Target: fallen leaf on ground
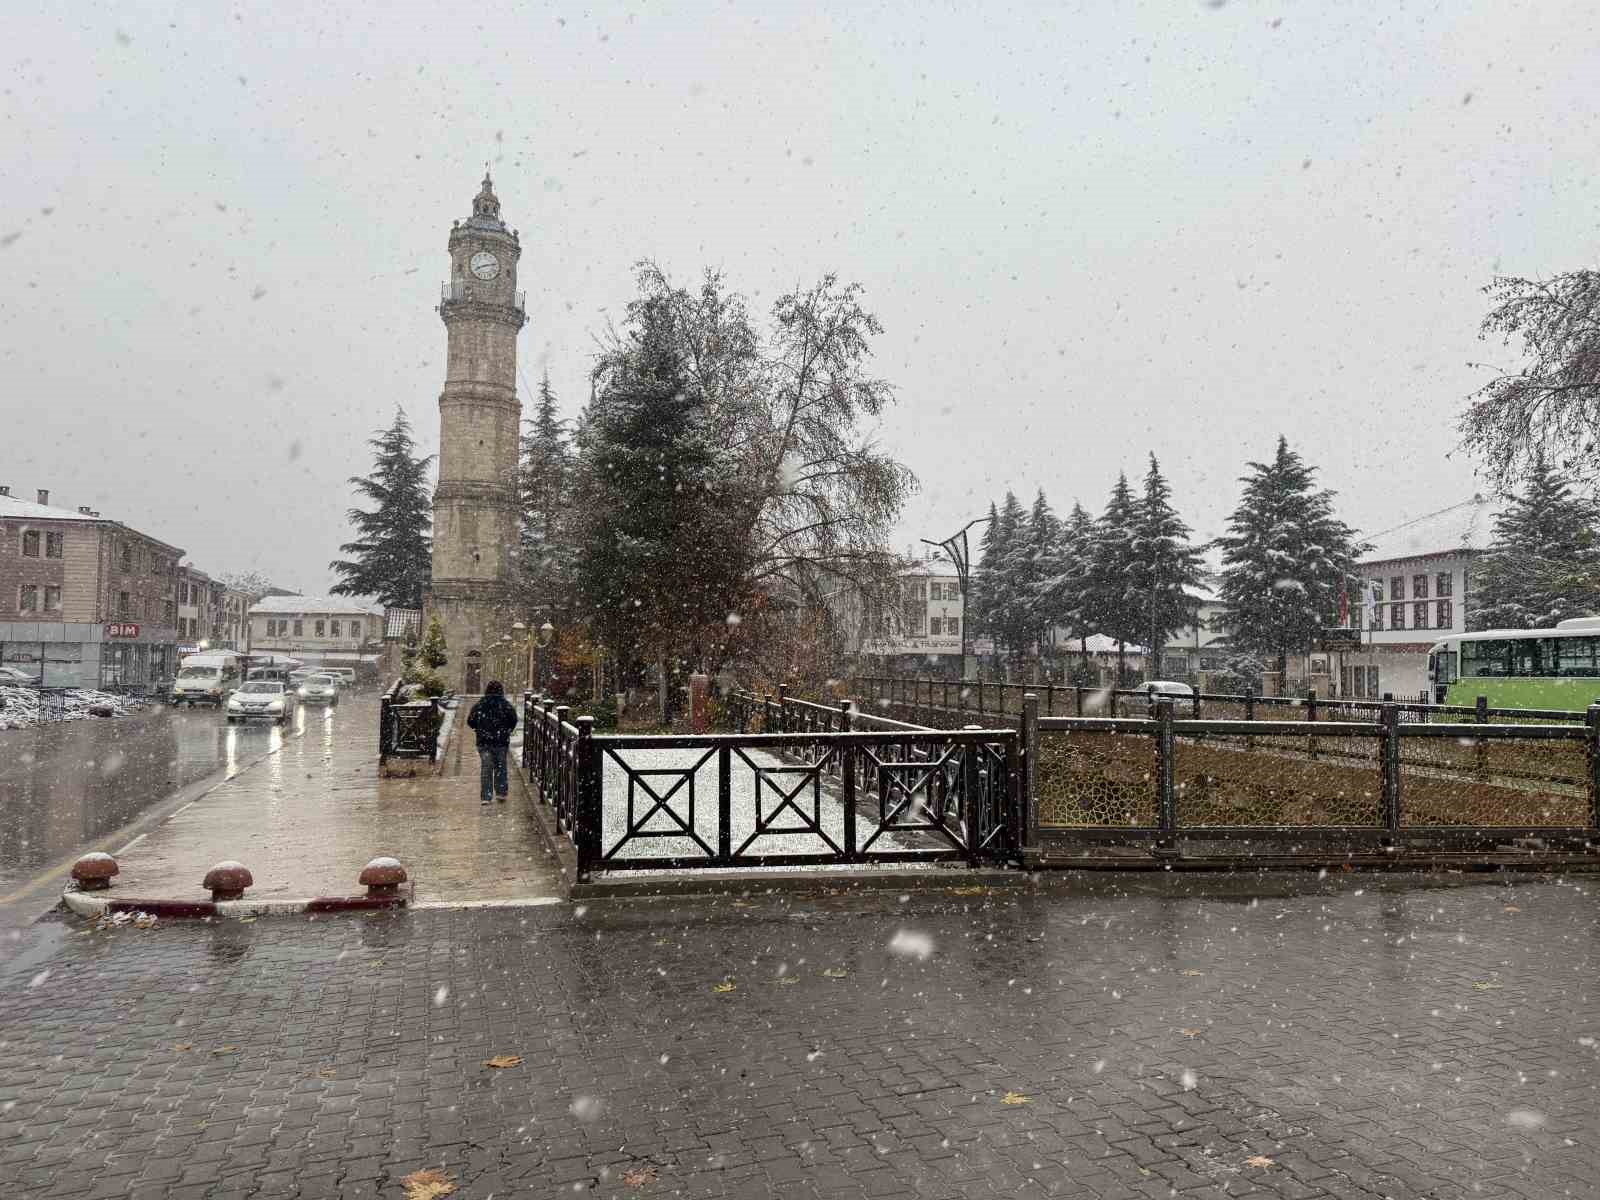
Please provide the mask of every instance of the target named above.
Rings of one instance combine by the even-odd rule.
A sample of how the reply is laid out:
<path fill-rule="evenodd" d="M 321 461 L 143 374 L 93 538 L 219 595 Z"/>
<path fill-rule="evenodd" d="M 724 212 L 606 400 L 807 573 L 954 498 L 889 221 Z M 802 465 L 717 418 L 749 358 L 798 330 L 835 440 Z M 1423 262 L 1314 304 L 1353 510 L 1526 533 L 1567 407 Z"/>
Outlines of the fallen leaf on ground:
<path fill-rule="evenodd" d="M 253 923 L 259 919 L 255 917 L 245 917 L 239 919 L 237 922 L 241 924 L 246 923 Z"/>
<path fill-rule="evenodd" d="M 405 1200 L 438 1200 L 455 1192 L 456 1184 L 439 1170 L 429 1168 L 420 1170 L 402 1178 L 400 1182 L 405 1190 Z"/>
<path fill-rule="evenodd" d="M 832 978 L 843 978 L 849 974 L 845 969 L 839 968 L 827 968 L 820 973 L 825 977 Z"/>
<path fill-rule="evenodd" d="M 1030 1098 L 1024 1094 L 1013 1091 L 1009 1091 L 1001 1098 L 1001 1103 L 1014 1106 L 1027 1104 L 1031 1102 Z"/>
<path fill-rule="evenodd" d="M 1482 991 L 1491 990 L 1498 990 L 1504 986 L 1500 983 L 1488 981 L 1477 981 L 1472 984 L 1473 989 Z"/>
<path fill-rule="evenodd" d="M 652 1165 L 625 1170 L 622 1174 L 622 1181 L 625 1186 L 632 1187 L 641 1187 L 656 1180 L 657 1176 L 656 1168 Z"/>
<path fill-rule="evenodd" d="M 1184 976 L 1196 977 L 1203 976 L 1204 972 L 1194 969 L 1184 969 L 1179 973 Z"/>
<path fill-rule="evenodd" d="M 176 1044 L 173 1048 L 177 1051 L 188 1051 L 193 1049 L 192 1044 L 186 1043 L 184 1044 Z"/>
<path fill-rule="evenodd" d="M 1502 910 L 1508 913 L 1517 913 L 1522 911 L 1520 907 L 1511 905 L 1506 905 Z"/>
<path fill-rule="evenodd" d="M 523 1063 L 523 1058 L 519 1055 L 498 1055 L 483 1061 L 483 1067 L 497 1069 L 504 1069 L 516 1067 Z"/>
<path fill-rule="evenodd" d="M 1261 1155 L 1254 1155 L 1246 1158 L 1246 1165 L 1251 1167 L 1268 1168 L 1275 1165 L 1275 1160 L 1267 1156 Z"/>
<path fill-rule="evenodd" d="M 1177 1031 L 1187 1038 L 1193 1038 L 1199 1035 L 1203 1031 L 1198 1028 L 1182 1028 Z"/>
<path fill-rule="evenodd" d="M 713 985 L 711 990 L 715 993 L 723 994 L 732 992 L 736 990 L 736 984 L 731 981 L 726 981 Z"/>
<path fill-rule="evenodd" d="M 238 1050 L 238 1045 L 229 1044 L 213 1049 L 212 1054 L 221 1054 L 235 1052 Z"/>
<path fill-rule="evenodd" d="M 331 1067 L 326 1067 L 318 1070 L 317 1075 L 323 1078 L 334 1078 L 337 1072 L 335 1068 Z"/>

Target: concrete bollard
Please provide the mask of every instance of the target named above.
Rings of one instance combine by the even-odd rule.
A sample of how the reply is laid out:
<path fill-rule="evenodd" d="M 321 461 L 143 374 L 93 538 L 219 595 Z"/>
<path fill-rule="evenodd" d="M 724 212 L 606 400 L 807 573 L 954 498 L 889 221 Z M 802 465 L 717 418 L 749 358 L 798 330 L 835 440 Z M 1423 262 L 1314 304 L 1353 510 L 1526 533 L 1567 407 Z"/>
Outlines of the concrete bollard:
<path fill-rule="evenodd" d="M 212 901 L 235 900 L 241 898 L 245 890 L 253 884 L 253 875 L 243 864 L 232 860 L 226 860 L 215 865 L 205 875 L 202 886 L 212 891 Z"/>
<path fill-rule="evenodd" d="M 108 890 L 112 885 L 112 877 L 119 873 L 118 865 L 111 855 L 101 852 L 94 852 L 77 859 L 71 870 L 71 875 L 80 891 Z"/>
<path fill-rule="evenodd" d="M 408 875 L 403 865 L 396 858 L 384 856 L 372 859 L 361 871 L 358 882 L 367 888 L 369 897 L 385 897 L 395 895 L 399 886 L 408 881 Z"/>

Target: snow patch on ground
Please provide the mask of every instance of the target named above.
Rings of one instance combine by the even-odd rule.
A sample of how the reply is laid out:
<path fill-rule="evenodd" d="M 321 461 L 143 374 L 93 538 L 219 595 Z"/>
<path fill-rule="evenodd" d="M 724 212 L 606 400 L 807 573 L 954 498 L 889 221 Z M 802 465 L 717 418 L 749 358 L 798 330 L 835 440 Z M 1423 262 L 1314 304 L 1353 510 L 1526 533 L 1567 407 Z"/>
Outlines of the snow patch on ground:
<path fill-rule="evenodd" d="M 34 688 L 0 685 L 0 730 L 24 729 L 60 720 L 80 720 L 98 716 L 108 710 L 111 717 L 124 716 L 143 702 L 128 697 L 92 689 L 66 689 L 60 692 L 50 691 L 42 693 Z"/>

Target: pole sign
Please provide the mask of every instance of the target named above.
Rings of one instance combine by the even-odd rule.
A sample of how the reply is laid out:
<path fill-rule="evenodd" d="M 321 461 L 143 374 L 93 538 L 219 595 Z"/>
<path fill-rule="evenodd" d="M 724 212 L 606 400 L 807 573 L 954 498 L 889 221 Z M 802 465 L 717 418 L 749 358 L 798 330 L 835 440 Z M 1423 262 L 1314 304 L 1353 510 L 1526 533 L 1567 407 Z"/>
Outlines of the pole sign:
<path fill-rule="evenodd" d="M 1321 629 L 1318 639 L 1319 648 L 1324 652 L 1354 650 L 1361 649 L 1361 631 L 1349 628 Z"/>
<path fill-rule="evenodd" d="M 104 636 L 108 639 L 134 639 L 138 637 L 140 632 L 140 626 L 135 623 L 109 623 L 104 626 Z"/>

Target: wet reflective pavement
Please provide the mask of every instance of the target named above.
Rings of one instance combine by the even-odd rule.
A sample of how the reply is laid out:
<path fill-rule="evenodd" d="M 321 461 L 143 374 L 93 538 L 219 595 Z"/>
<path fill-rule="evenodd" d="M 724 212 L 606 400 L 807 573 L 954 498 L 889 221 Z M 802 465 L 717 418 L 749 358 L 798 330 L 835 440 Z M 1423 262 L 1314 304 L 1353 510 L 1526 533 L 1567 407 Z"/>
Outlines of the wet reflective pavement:
<path fill-rule="evenodd" d="M 465 1200 L 507 1196 L 856 1197 L 1340 1198 L 1344 1200 L 1593 1197 L 1600 1174 L 1600 1027 L 1590 998 L 1600 957 L 1600 903 L 1592 880 L 1392 890 L 1386 881 L 1344 876 L 1313 895 L 1215 899 L 1195 880 L 1190 895 L 1086 897 L 1004 890 L 985 895 L 880 894 L 661 902 L 611 900 L 543 908 L 353 915 L 103 930 L 63 921 L 52 944 L 0 980 L 0 1158 L 18 1195 L 208 1199 L 398 1196 L 409 1172 L 438 1168 Z"/>
<path fill-rule="evenodd" d="M 43 869 L 75 854 L 96 839 L 116 831 L 177 790 L 222 770 L 235 771 L 265 748 L 256 731 L 231 730 L 212 709 L 178 709 L 153 704 L 124 718 L 65 722 L 0 733 L 0 896 Z"/>
<path fill-rule="evenodd" d="M 357 876 L 365 863 L 377 855 L 393 855 L 406 865 L 418 900 L 483 900 L 555 896 L 561 893 L 559 870 L 532 820 L 529 797 L 515 779 L 510 801 L 485 807 L 478 803 L 478 763 L 469 729 L 451 741 L 442 773 L 379 779 L 377 769 L 377 697 L 355 692 L 334 708 L 301 707 L 287 731 L 266 724 L 234 727 L 231 743 L 240 755 L 257 746 L 277 751 L 173 814 L 120 856 L 116 894 L 123 898 L 206 899 L 200 880 L 215 862 L 235 858 L 250 868 L 255 881 L 246 898 L 287 900 L 360 893 Z"/>

